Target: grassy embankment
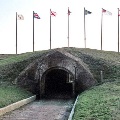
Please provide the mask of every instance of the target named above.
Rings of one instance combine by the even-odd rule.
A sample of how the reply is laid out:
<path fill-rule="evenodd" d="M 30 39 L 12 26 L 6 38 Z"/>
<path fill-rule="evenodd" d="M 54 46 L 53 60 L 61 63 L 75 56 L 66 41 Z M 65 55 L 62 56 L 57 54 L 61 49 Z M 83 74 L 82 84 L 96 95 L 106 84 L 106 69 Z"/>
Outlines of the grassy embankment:
<path fill-rule="evenodd" d="M 86 91 L 79 95 L 79 98 L 75 109 L 74 120 L 119 120 L 120 118 L 120 56 L 119 54 L 115 52 L 111 52 L 95 50 L 88 49 L 68 48 L 63 48 L 72 54 L 82 59 L 88 66 L 92 73 L 94 77 L 98 82 L 98 86 L 96 86 Z M 47 52 L 48 51 L 43 51 L 41 52 L 27 53 L 7 58 L 0 60 L 0 79 L 1 83 L 9 82 L 10 84 L 18 75 L 30 62 L 39 57 L 43 54 Z M 100 76 L 100 71 L 103 71 L 103 81 L 101 81 Z M 6 91 L 9 87 L 4 87 Z M 4 100 L 6 101 L 6 99 L 4 96 Z M 14 97 L 12 101 L 13 103 L 14 101 Z M 0 100 L 1 98 L 3 96 L 0 96 Z M 14 89 L 18 89 L 20 88 L 16 88 Z M 28 95 L 28 93 L 25 94 Z M 19 93 L 18 91 L 17 94 Z"/>
<path fill-rule="evenodd" d="M 77 105 L 76 103 L 75 113 L 73 119 L 74 120 L 120 120 L 120 54 L 116 53 L 118 52 L 99 51 L 87 49 L 69 49 L 68 51 L 73 54 L 79 57 L 87 64 L 94 76 L 98 82 L 99 83 L 98 86 L 95 86 L 84 92 L 79 95 Z M 100 73 L 101 69 L 103 72 L 103 81 L 101 81 L 100 77 Z"/>
<path fill-rule="evenodd" d="M 91 89 L 84 92 L 80 95 L 79 96 L 78 101 L 76 105 L 75 112 L 73 119 L 74 120 L 119 120 L 120 118 L 120 80 L 119 82 L 115 82 L 116 81 L 112 82 L 108 82 L 98 86 L 91 88 Z"/>
<path fill-rule="evenodd" d="M 17 87 L 12 85 L 7 85 L 9 86 L 5 85 L 0 85 L 0 108 L 1 108 L 10 104 L 18 101 L 26 98 L 31 96 L 33 95 L 29 92 Z"/>
<path fill-rule="evenodd" d="M 0 108 L 1 108 L 10 104 L 26 98 L 32 96 L 32 93 L 31 93 L 20 88 L 19 88 L 13 84 L 12 84 L 14 80 L 25 67 L 35 59 L 41 56 L 45 51 L 41 51 L 43 52 L 34 52 L 34 54 L 32 53 L 26 53 L 19 55 L 0 55 Z"/>

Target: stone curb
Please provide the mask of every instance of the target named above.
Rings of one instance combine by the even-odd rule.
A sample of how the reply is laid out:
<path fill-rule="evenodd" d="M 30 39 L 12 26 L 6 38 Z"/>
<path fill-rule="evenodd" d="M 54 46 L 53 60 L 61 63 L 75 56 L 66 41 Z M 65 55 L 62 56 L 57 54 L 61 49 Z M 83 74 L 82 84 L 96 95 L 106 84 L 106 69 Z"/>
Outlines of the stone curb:
<path fill-rule="evenodd" d="M 74 114 L 74 110 L 77 102 L 78 100 L 78 95 L 73 106 L 69 116 L 68 120 L 72 120 Z"/>
<path fill-rule="evenodd" d="M 36 95 L 35 95 L 33 96 L 32 96 L 26 99 L 24 99 L 20 101 L 14 103 L 2 108 L 0 108 L 0 116 L 6 113 L 14 110 L 20 107 L 33 101 L 36 99 Z"/>

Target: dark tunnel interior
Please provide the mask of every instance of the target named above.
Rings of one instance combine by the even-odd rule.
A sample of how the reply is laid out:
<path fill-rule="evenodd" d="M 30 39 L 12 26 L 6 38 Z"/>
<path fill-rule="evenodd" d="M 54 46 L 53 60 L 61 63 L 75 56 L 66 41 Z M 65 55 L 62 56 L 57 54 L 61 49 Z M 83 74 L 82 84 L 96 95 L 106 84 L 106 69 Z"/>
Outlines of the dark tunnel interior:
<path fill-rule="evenodd" d="M 70 74 L 66 71 L 61 69 L 54 69 L 50 70 L 46 75 L 45 78 L 45 96 L 48 97 L 56 97 L 54 96 L 59 97 L 57 96 L 61 97 L 59 96 L 64 97 L 62 96 L 70 97 L 72 94 L 72 84 L 67 82 L 68 78 L 68 74 Z"/>

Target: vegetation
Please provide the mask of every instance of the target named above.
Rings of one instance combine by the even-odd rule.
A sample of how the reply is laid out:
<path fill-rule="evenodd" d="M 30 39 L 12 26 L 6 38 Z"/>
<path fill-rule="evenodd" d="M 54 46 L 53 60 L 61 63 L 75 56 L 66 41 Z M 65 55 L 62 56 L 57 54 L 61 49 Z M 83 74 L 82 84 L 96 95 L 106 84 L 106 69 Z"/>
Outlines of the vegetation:
<path fill-rule="evenodd" d="M 43 52 L 34 52 L 34 54 L 32 53 L 27 53 L 19 55 L 0 55 L 0 108 L 6 106 L 10 104 L 26 98 L 32 96 L 32 93 L 29 92 L 17 87 L 18 86 L 16 86 L 12 84 L 14 80 L 19 74 L 23 69 L 25 69 L 26 66 L 35 59 L 42 55 L 46 51 L 41 51 Z"/>
<path fill-rule="evenodd" d="M 120 118 L 120 81 L 116 81 L 112 82 L 107 82 L 99 86 L 94 87 L 89 90 L 84 92 L 80 95 L 79 96 L 78 101 L 76 105 L 75 112 L 73 119 L 74 120 L 119 120 Z"/>
<path fill-rule="evenodd" d="M 89 49 L 79 48 L 62 48 L 64 49 L 68 52 L 79 58 L 83 60 L 83 62 L 87 64 L 89 69 L 90 69 L 95 79 L 99 82 L 100 82 L 100 71 L 104 71 L 103 72 L 104 81 L 101 81 L 103 82 L 110 81 L 110 80 L 113 81 L 116 79 L 120 78 L 120 55 L 116 52 L 105 51 Z M 10 57 L 10 55 L 7 57 L 5 55 L 4 60 L 0 55 L 1 60 L 0 61 L 0 81 L 10 81 L 10 82 L 14 80 L 19 74 L 22 70 L 26 68 L 32 61 L 40 57 L 41 55 L 46 54 L 50 51 L 50 50 L 48 51 L 43 51 L 31 52 L 18 55 L 11 55 L 13 57 Z"/>
<path fill-rule="evenodd" d="M 99 84 L 95 86 L 90 89 L 85 91 L 79 95 L 78 101 L 75 109 L 74 120 L 119 120 L 120 118 L 120 56 L 117 52 L 103 51 L 99 50 L 95 50 L 80 48 L 62 48 L 77 57 L 79 57 L 83 62 L 87 64 L 87 65 L 94 77 L 98 82 Z M 34 60 L 38 58 L 42 55 L 50 51 L 37 51 L 39 52 L 26 53 L 19 55 L 6 56 L 4 57 L 0 56 L 0 107 L 2 107 L 31 95 L 30 93 L 19 88 L 15 86 L 11 85 L 13 80 L 18 76 L 20 72 L 24 69 Z M 103 71 L 103 81 L 101 81 L 100 75 L 100 71 Z"/>
<path fill-rule="evenodd" d="M 0 88 L 0 108 L 1 108 L 10 104 L 18 101 L 29 97 L 32 96 L 32 93 L 29 92 L 15 86 L 6 84 L 5 85 L 1 85 Z"/>
<path fill-rule="evenodd" d="M 94 77 L 100 84 L 107 81 L 113 81 L 117 79 L 120 79 L 120 54 L 119 54 L 116 52 L 106 51 L 96 50 L 77 48 L 66 48 L 67 51 L 77 57 L 78 57 L 83 60 L 83 62 L 87 64 L 89 69 L 90 69 Z M 103 75 L 104 79 L 103 80 L 105 81 L 101 81 L 100 72 L 103 71 Z"/>
<path fill-rule="evenodd" d="M 0 65 L 0 82 L 6 82 L 4 81 L 11 82 L 18 76 L 20 72 L 24 69 L 34 60 L 38 58 L 45 53 L 47 53 L 47 51 L 41 51 L 37 52 L 31 53 L 33 52 L 31 52 L 18 55 L 13 56 L 12 54 L 10 57 L 10 55 L 5 58 L 3 56 L 5 55 L 1 56 Z"/>
<path fill-rule="evenodd" d="M 95 77 L 99 84 L 88 90 L 79 95 L 78 101 L 75 108 L 75 113 L 73 119 L 74 120 L 119 120 L 120 118 L 120 54 L 119 54 L 116 52 L 104 51 L 94 50 L 88 49 L 70 48 L 65 50 L 76 56 L 80 58 L 87 64 L 93 75 Z M 100 76 L 100 71 L 103 71 L 103 81 L 101 81 Z"/>

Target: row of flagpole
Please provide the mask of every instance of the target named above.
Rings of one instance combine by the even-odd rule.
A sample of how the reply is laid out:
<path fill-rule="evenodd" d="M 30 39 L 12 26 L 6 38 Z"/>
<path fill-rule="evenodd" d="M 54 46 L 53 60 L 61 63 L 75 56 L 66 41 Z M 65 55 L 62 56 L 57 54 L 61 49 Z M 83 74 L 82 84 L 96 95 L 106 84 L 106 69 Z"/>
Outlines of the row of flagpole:
<path fill-rule="evenodd" d="M 89 11 L 84 8 L 84 39 L 85 49 L 86 47 L 86 29 L 85 26 L 86 28 L 85 23 L 85 15 L 87 15 L 93 13 Z M 105 13 L 109 15 L 112 15 L 112 13 L 102 8 L 101 21 L 101 51 L 102 49 L 102 29 L 103 17 L 103 13 Z M 17 53 L 17 47 L 18 49 L 17 44 L 17 20 L 24 20 L 24 19 L 23 15 L 19 14 L 18 15 L 16 11 L 16 55 Z M 34 18 L 40 19 L 39 15 L 33 11 L 33 53 L 34 51 Z M 50 50 L 51 48 L 51 16 L 56 16 L 56 12 L 52 11 L 51 10 L 50 8 Z M 69 6 L 68 9 L 68 14 L 67 12 L 68 16 L 68 48 L 69 46 L 69 17 L 71 13 L 70 9 L 69 11 Z M 120 17 L 119 11 L 120 11 L 118 7 L 118 54 L 119 52 L 119 15 Z"/>
<path fill-rule="evenodd" d="M 102 37 L 103 37 L 102 35 L 103 31 L 102 33 L 103 27 L 103 14 L 113 15 L 112 14 L 112 13 L 102 8 L 101 21 L 101 51 L 102 49 L 103 42 Z M 86 49 L 86 36 L 85 23 L 85 15 L 93 13 L 89 11 L 84 8 L 84 35 L 85 47 Z M 119 52 L 119 18 L 120 14 L 119 11 L 120 11 L 118 7 L 118 54 Z"/>
<path fill-rule="evenodd" d="M 17 11 L 16 13 L 16 55 L 17 53 L 17 47 L 18 49 L 17 45 L 18 47 L 17 42 L 17 20 L 24 20 L 24 18 L 22 14 L 17 14 Z M 39 15 L 33 11 L 33 53 L 34 51 L 34 18 L 40 19 Z M 52 11 L 51 10 L 50 8 L 50 50 L 51 48 L 51 16 L 56 16 L 56 12 Z"/>

